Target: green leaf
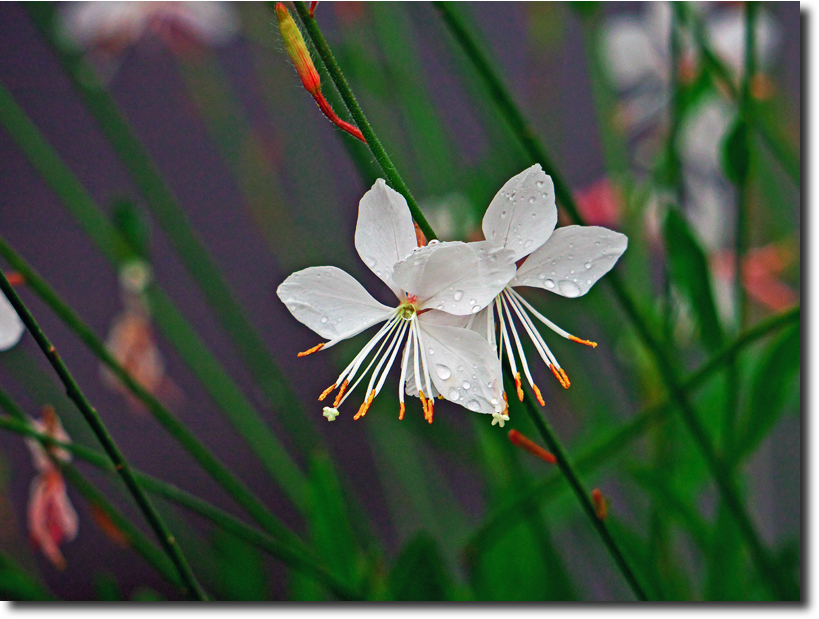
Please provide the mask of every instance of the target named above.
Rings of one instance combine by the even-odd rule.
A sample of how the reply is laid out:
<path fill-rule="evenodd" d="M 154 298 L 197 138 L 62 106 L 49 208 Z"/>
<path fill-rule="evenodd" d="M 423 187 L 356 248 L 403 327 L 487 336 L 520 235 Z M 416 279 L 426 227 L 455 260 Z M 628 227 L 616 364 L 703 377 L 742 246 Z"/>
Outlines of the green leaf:
<path fill-rule="evenodd" d="M 723 145 L 723 164 L 726 175 L 731 181 L 737 184 L 741 184 L 745 182 L 748 176 L 750 164 L 749 129 L 747 124 L 742 120 L 738 120 L 726 139 Z"/>
<path fill-rule="evenodd" d="M 454 580 L 447 568 L 446 562 L 435 540 L 428 533 L 421 531 L 404 546 L 389 575 L 389 587 L 390 597 L 397 601 L 451 601 L 455 599 Z"/>
<path fill-rule="evenodd" d="M 115 576 L 109 572 L 97 574 L 94 578 L 93 587 L 97 601 L 122 601 L 122 597 L 119 590 L 118 582 Z"/>
<path fill-rule="evenodd" d="M 712 352 L 721 348 L 724 338 L 713 295 L 708 264 L 705 254 L 683 217 L 676 210 L 671 209 L 666 218 L 664 229 L 666 247 L 672 278 L 688 298 L 697 315 L 701 337 L 706 348 Z"/>
<path fill-rule="evenodd" d="M 120 233 L 136 256 L 147 260 L 150 238 L 150 225 L 148 220 L 144 215 L 130 200 L 120 199 L 115 202 L 113 206 L 112 219 L 114 226 Z"/>
<path fill-rule="evenodd" d="M 213 586 L 218 595 L 219 599 L 233 601 L 263 601 L 268 599 L 269 592 L 268 579 L 265 568 L 264 562 L 258 551 L 244 541 L 229 533 L 217 529 L 212 535 L 213 557 L 215 573 Z"/>
<path fill-rule="evenodd" d="M 56 599 L 8 556 L 0 552 L 0 599 L 15 601 L 34 601 L 51 600 Z"/>
<path fill-rule="evenodd" d="M 800 369 L 801 337 L 801 327 L 797 325 L 788 330 L 772 343 L 756 367 L 752 379 L 751 390 L 746 417 L 740 420 L 738 434 L 740 438 L 736 442 L 736 460 L 753 452 L 756 447 L 772 429 L 781 416 L 794 377 Z"/>

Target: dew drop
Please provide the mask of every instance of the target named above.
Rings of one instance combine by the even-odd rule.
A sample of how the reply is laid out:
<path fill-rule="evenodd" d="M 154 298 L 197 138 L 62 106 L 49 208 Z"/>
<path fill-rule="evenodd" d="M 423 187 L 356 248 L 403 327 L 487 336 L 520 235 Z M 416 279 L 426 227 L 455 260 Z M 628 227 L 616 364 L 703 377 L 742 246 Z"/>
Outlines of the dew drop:
<path fill-rule="evenodd" d="M 475 314 L 479 312 L 481 308 L 477 305 L 474 305 L 471 310 L 473 314 Z"/>
<path fill-rule="evenodd" d="M 457 389 L 453 387 L 449 389 L 448 394 L 448 399 L 453 402 L 458 401 L 460 395 Z"/>
<path fill-rule="evenodd" d="M 440 364 L 435 366 L 436 373 L 441 380 L 446 380 L 450 378 L 452 374 L 450 369 L 446 366 Z"/>
<path fill-rule="evenodd" d="M 468 381 L 464 381 L 463 383 L 463 387 L 465 390 L 469 390 L 471 387 L 471 385 Z"/>
<path fill-rule="evenodd" d="M 470 299 L 469 304 L 471 305 L 475 305 L 477 302 L 477 300 L 475 299 Z"/>
<path fill-rule="evenodd" d="M 529 239 L 531 240 L 527 240 L 524 244 L 524 249 L 528 249 L 533 243 L 533 240 Z"/>
<path fill-rule="evenodd" d="M 492 406 L 496 406 L 499 404 L 499 400 L 497 398 L 493 398 L 489 401 Z M 490 386 L 491 388 L 491 385 Z"/>
<path fill-rule="evenodd" d="M 454 293 L 454 299 L 456 302 L 461 300 L 463 296 L 463 291 L 459 290 Z"/>
<path fill-rule="evenodd" d="M 343 319 L 342 317 L 338 317 L 336 320 L 336 323 L 340 323 L 344 320 Z"/>
<path fill-rule="evenodd" d="M 472 399 L 468 401 L 466 405 L 470 410 L 474 411 L 478 411 L 480 408 L 480 406 L 477 400 Z"/>
<path fill-rule="evenodd" d="M 531 212 L 531 217 L 534 218 L 538 217 L 537 216 L 537 212 L 533 212 L 532 214 Z"/>
<path fill-rule="evenodd" d="M 438 304 L 435 309 L 442 310 L 444 309 L 444 305 L 442 304 Z"/>
<path fill-rule="evenodd" d="M 587 280 L 587 284 L 590 285 L 592 285 L 592 280 Z"/>
<path fill-rule="evenodd" d="M 321 317 L 320 321 L 322 324 L 326 324 L 328 321 L 328 317 L 326 316 L 322 316 L 324 317 Z"/>
<path fill-rule="evenodd" d="M 503 212 L 502 210 L 501 217 L 504 218 L 505 218 L 507 214 L 507 212 L 505 209 Z"/>
<path fill-rule="evenodd" d="M 545 279 L 547 277 L 547 273 L 545 272 L 541 272 L 538 276 L 541 280 Z"/>
<path fill-rule="evenodd" d="M 572 254 L 568 254 L 567 257 L 568 260 L 573 260 L 573 256 Z"/>
<path fill-rule="evenodd" d="M 592 265 L 590 262 L 589 262 L 585 264 L 585 268 L 587 269 L 591 269 Z"/>
<path fill-rule="evenodd" d="M 545 282 L 546 287 L 550 289 L 553 289 L 555 286 L 555 282 L 551 279 L 547 279 Z"/>
<path fill-rule="evenodd" d="M 464 368 L 463 366 L 458 366 L 458 372 L 463 372 Z"/>
<path fill-rule="evenodd" d="M 536 183 L 536 186 L 539 188 L 543 186 L 544 182 L 542 180 L 538 180 Z"/>
<path fill-rule="evenodd" d="M 428 246 L 432 246 L 436 245 L 440 243 L 440 241 L 436 239 L 431 239 L 427 244 Z"/>
<path fill-rule="evenodd" d="M 428 354 L 430 355 L 434 355 L 435 352 L 433 348 L 430 347 L 428 350 Z"/>
<path fill-rule="evenodd" d="M 528 199 L 529 203 L 532 204 L 536 202 L 536 198 L 537 197 L 533 196 Z M 534 216 L 534 213 L 533 214 Z"/>
<path fill-rule="evenodd" d="M 600 246 L 601 244 L 600 240 L 599 242 L 598 240 L 595 244 L 596 246 Z"/>
<path fill-rule="evenodd" d="M 580 296 L 581 292 L 580 288 L 573 282 L 567 280 L 563 280 L 558 283 L 558 287 L 561 293 L 565 296 L 570 298 L 574 298 Z"/>
<path fill-rule="evenodd" d="M 570 269 L 570 273 L 571 275 L 575 274 L 575 270 L 573 268 L 571 271 Z"/>

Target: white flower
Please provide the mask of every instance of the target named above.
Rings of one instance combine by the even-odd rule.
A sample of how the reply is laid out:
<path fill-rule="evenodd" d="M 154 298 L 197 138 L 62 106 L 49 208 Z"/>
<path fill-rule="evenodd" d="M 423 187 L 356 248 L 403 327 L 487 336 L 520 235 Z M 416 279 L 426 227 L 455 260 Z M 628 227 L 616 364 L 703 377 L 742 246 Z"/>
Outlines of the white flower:
<path fill-rule="evenodd" d="M 404 415 L 404 384 L 407 393 L 421 397 L 426 420 L 432 422 L 433 400 L 438 394 L 471 410 L 490 414 L 504 409 L 501 366 L 488 343 L 477 334 L 452 324 L 452 315 L 475 315 L 490 302 L 515 274 L 514 254 L 486 243 L 436 242 L 418 249 L 413 221 L 404 198 L 379 179 L 361 200 L 355 236 L 356 249 L 364 262 L 396 294 L 398 307 L 389 307 L 378 302 L 350 275 L 336 267 L 311 267 L 290 275 L 276 292 L 295 318 L 329 341 L 299 355 L 306 355 L 351 337 L 378 323 L 385 323 L 319 399 L 323 399 L 336 389 L 340 389 L 333 406 L 325 408 L 324 415 L 330 420 L 335 418 L 338 408 L 363 378 L 372 370 L 364 401 L 355 417 L 363 416 L 381 389 L 403 343 L 399 386 L 400 418 Z M 420 389 L 415 388 L 415 379 L 420 378 Z"/>
<path fill-rule="evenodd" d="M 529 313 L 562 337 L 592 346 L 597 344 L 573 336 L 550 321 L 531 306 L 514 288 L 520 286 L 534 286 L 571 299 L 586 294 L 596 281 L 611 269 L 627 247 L 627 236 L 598 226 L 567 226 L 554 230 L 557 219 L 553 182 L 537 163 L 509 180 L 496 195 L 490 204 L 483 219 L 483 230 L 488 241 L 498 247 L 513 251 L 515 261 L 523 261 L 517 269 L 516 275 L 487 308 L 465 322 L 467 326 L 484 335 L 497 351 L 501 360 L 505 349 L 515 378 L 519 400 L 523 398 L 520 375 L 513 352 L 512 339 L 525 375 L 540 403 L 544 404 L 539 390 L 534 383 L 513 318 L 517 318 L 534 344 L 539 355 L 566 389 L 570 381 L 538 331 Z M 500 324 L 500 349 L 495 340 L 495 314 Z"/>
<path fill-rule="evenodd" d="M 25 328 L 22 321 L 11 304 L 2 292 L 0 292 L 0 351 L 8 350 L 18 343 L 21 338 Z"/>

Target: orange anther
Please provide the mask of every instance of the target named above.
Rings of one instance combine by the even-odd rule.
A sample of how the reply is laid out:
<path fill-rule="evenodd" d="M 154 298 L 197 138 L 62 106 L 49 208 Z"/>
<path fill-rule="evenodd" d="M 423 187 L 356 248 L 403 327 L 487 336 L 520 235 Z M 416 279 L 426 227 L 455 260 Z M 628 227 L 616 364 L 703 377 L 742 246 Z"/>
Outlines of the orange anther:
<path fill-rule="evenodd" d="M 562 368 L 558 368 L 551 364 L 550 363 L 549 367 L 552 372 L 560 383 L 566 390 L 569 386 L 568 378 Z"/>
<path fill-rule="evenodd" d="M 595 509 L 595 512 L 598 519 L 603 520 L 607 517 L 607 502 L 599 489 L 595 488 L 591 494 Z"/>
<path fill-rule="evenodd" d="M 323 342 L 319 344 L 308 350 L 301 352 L 299 352 L 297 356 L 299 357 L 303 357 L 314 353 L 320 350 L 326 344 Z"/>
<path fill-rule="evenodd" d="M 417 245 L 419 247 L 424 247 L 427 243 L 424 233 L 421 230 L 418 224 L 414 222 L 415 233 L 416 237 Z"/>
<path fill-rule="evenodd" d="M 555 464 L 556 460 L 555 456 L 526 437 L 516 430 L 510 430 L 508 435 L 510 440 L 513 444 L 522 448 L 531 454 L 542 459 L 551 464 Z"/>
<path fill-rule="evenodd" d="M 537 399 L 541 406 L 545 406 L 545 402 L 538 387 L 534 384 L 532 386 L 535 393 Z"/>
<path fill-rule="evenodd" d="M 564 370 L 560 367 L 559 371 L 563 379 L 562 384 L 566 390 L 569 388 L 571 384 L 567 375 Z"/>
<path fill-rule="evenodd" d="M 348 380 L 345 379 L 342 384 L 334 402 L 333 407 L 336 408 L 338 407 L 348 385 Z"/>
<path fill-rule="evenodd" d="M 358 420 L 360 417 L 364 416 L 372 403 L 374 399 L 375 395 L 375 390 L 373 390 L 367 398 L 362 404 L 359 410 L 354 417 L 354 420 Z"/>
<path fill-rule="evenodd" d="M 523 401 L 524 395 L 521 384 L 521 379 L 519 371 L 515 376 L 515 380 L 517 393 L 518 397 L 521 402 Z"/>
<path fill-rule="evenodd" d="M 399 419 L 400 420 L 404 419 L 405 410 L 405 406 L 404 402 L 400 402 Z"/>
<path fill-rule="evenodd" d="M 428 401 L 427 415 L 426 413 L 425 417 L 426 419 L 430 425 L 433 421 L 434 403 L 434 399 L 430 398 Z"/>
<path fill-rule="evenodd" d="M 575 342 L 589 346 L 593 348 L 597 347 L 597 343 L 595 342 L 590 341 L 581 339 L 576 337 L 570 334 L 569 339 L 574 342 Z"/>
<path fill-rule="evenodd" d="M 336 387 L 336 384 L 333 384 L 322 392 L 318 399 L 319 401 L 323 401 Z"/>

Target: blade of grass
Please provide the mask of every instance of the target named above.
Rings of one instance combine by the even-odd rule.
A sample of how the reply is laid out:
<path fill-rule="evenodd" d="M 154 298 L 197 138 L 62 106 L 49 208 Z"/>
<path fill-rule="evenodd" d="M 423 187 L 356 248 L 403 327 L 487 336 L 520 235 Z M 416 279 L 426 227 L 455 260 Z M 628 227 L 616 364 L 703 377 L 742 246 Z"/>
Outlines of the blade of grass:
<path fill-rule="evenodd" d="M 184 424 L 154 396 L 132 378 L 130 374 L 117 362 L 91 328 L 67 305 L 38 273 L 0 237 L 0 254 L 24 279 L 27 287 L 35 293 L 83 342 L 89 349 L 146 407 L 158 422 L 175 438 L 215 481 L 221 485 L 260 525 L 277 537 L 293 540 L 295 536 L 227 467 L 206 448 Z"/>
<path fill-rule="evenodd" d="M 300 542 L 296 544 L 284 543 L 236 518 L 230 514 L 195 496 L 169 483 L 136 470 L 135 475 L 145 489 L 155 495 L 180 506 L 209 520 L 215 525 L 239 537 L 292 567 L 307 572 L 322 582 L 341 599 L 362 599 L 360 592 L 354 590 L 331 574 L 313 558 L 310 550 Z M 36 431 L 11 411 L 18 407 L 0 388 L 0 407 L 9 412 L 12 418 L 0 417 L 0 428 L 38 439 L 46 446 L 60 447 L 71 452 L 78 458 L 113 475 L 116 471 L 105 456 L 94 450 L 75 443 L 64 443 Z M 114 509 L 100 493 L 86 494 L 82 484 L 77 487 L 90 502 L 101 506 L 117 528 L 125 534 L 129 541 L 137 540 L 142 535 L 132 524 Z M 134 548 L 171 580 L 179 579 L 164 555 L 151 543 L 146 541 L 151 550 L 143 543 Z M 73 467 L 63 465 L 63 471 Z"/>
<path fill-rule="evenodd" d="M 305 477 L 278 439 L 262 420 L 259 414 L 159 285 L 154 282 L 148 290 L 151 305 L 155 311 L 155 320 L 165 335 L 180 353 L 206 390 L 250 446 L 268 471 L 299 509 L 305 508 Z M 57 195 L 110 262 L 115 266 L 130 255 L 130 249 L 99 207 L 19 106 L 5 87 L 0 83 L 0 122 L 20 147 L 51 189 Z"/>
<path fill-rule="evenodd" d="M 686 427 L 693 437 L 723 498 L 729 507 L 760 569 L 766 576 L 765 582 L 783 599 L 795 599 L 799 597 L 798 587 L 781 573 L 769 551 L 763 544 L 749 515 L 731 473 L 716 454 L 710 439 L 695 410 L 681 386 L 676 369 L 658 341 L 648 327 L 649 322 L 644 317 L 616 271 L 610 271 L 605 280 L 646 348 L 653 358 L 662 379 L 677 408 Z M 435 2 L 448 27 L 486 83 L 488 91 L 524 149 L 534 162 L 539 162 L 554 182 L 556 198 L 575 222 L 581 226 L 584 222 L 578 211 L 570 190 L 549 159 L 543 147 L 500 78 L 463 24 L 447 2 Z"/>
<path fill-rule="evenodd" d="M 56 350 L 4 274 L 0 273 L 0 287 L 58 375 L 65 388 L 68 395 L 94 432 L 150 526 L 179 573 L 186 595 L 192 595 L 201 600 L 207 600 L 208 596 L 198 582 L 173 536 L 139 484 L 128 463 L 96 411 L 91 405 Z"/>
<path fill-rule="evenodd" d="M 315 447 L 318 443 L 318 435 L 302 409 L 301 404 L 272 355 L 245 313 L 207 249 L 196 235 L 173 193 L 148 153 L 106 89 L 98 81 L 79 53 L 69 52 L 55 41 L 56 31 L 52 26 L 54 9 L 47 3 L 36 3 L 26 7 L 30 17 L 62 65 L 72 83 L 142 194 L 147 205 L 189 273 L 232 340 L 242 359 L 271 402 L 277 405 L 280 416 L 296 440 Z M 255 444 L 267 443 L 272 435 L 259 419 L 259 432 L 254 439 Z M 246 411 L 251 416 L 258 416 L 254 411 Z M 275 451 L 278 446 L 271 443 L 270 448 Z"/>

